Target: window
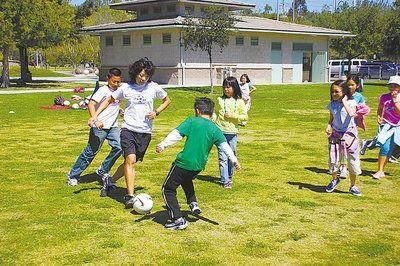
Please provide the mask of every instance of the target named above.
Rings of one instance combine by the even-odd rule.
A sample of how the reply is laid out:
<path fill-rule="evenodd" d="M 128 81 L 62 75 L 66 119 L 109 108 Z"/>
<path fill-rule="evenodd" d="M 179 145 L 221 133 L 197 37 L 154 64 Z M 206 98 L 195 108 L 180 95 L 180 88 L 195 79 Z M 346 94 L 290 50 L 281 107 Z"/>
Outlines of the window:
<path fill-rule="evenodd" d="M 106 46 L 113 46 L 113 36 L 106 36 L 106 41 L 105 39 L 106 43 Z"/>
<path fill-rule="evenodd" d="M 152 41 L 151 34 L 143 34 L 143 44 L 146 45 L 151 45 Z"/>
<path fill-rule="evenodd" d="M 333 61 L 331 65 L 334 66 L 339 66 L 340 64 L 340 62 L 336 61 L 334 61 L 334 63 Z"/>
<path fill-rule="evenodd" d="M 153 13 L 156 14 L 160 14 L 162 10 L 161 7 L 162 6 L 157 6 L 153 7 Z"/>
<path fill-rule="evenodd" d="M 164 33 L 163 32 L 162 37 L 163 44 L 170 44 L 172 42 L 172 38 L 170 33 Z"/>
<path fill-rule="evenodd" d="M 352 61 L 352 65 L 359 65 L 359 61 Z"/>
<path fill-rule="evenodd" d="M 143 15 L 148 15 L 149 11 L 148 8 L 143 8 L 140 10 L 140 14 Z"/>
<path fill-rule="evenodd" d="M 194 6 L 185 6 L 185 13 L 188 14 L 193 14 L 194 12 Z"/>
<path fill-rule="evenodd" d="M 244 44 L 244 37 L 242 36 L 236 36 L 236 45 L 241 46 L 245 45 Z"/>
<path fill-rule="evenodd" d="M 123 35 L 122 40 L 122 45 L 125 46 L 130 46 L 131 44 L 131 36 L 129 35 Z"/>
<path fill-rule="evenodd" d="M 293 43 L 293 50 L 296 51 L 313 51 L 313 44 L 311 43 Z"/>
<path fill-rule="evenodd" d="M 167 12 L 171 13 L 176 11 L 176 6 L 174 5 L 167 5 Z"/>
<path fill-rule="evenodd" d="M 259 44 L 259 38 L 257 37 L 251 37 L 251 46 L 258 46 Z"/>
<path fill-rule="evenodd" d="M 282 50 L 281 45 L 281 43 L 279 42 L 272 42 L 271 45 L 271 50 L 281 51 Z"/>

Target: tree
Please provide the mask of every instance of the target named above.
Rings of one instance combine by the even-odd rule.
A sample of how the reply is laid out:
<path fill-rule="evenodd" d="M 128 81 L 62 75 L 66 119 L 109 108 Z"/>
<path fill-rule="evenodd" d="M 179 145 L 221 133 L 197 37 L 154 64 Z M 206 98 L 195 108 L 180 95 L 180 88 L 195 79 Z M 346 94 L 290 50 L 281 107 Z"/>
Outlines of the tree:
<path fill-rule="evenodd" d="M 400 61 L 400 20 L 398 19 L 398 15 L 400 11 L 400 0 L 394 2 L 393 8 L 390 10 L 390 14 L 387 17 L 387 28 L 385 32 L 384 39 L 384 51 L 385 57 L 398 62 Z"/>
<path fill-rule="evenodd" d="M 228 45 L 229 33 L 232 28 L 233 30 L 236 19 L 227 9 L 211 6 L 206 9 L 202 18 L 187 17 L 184 22 L 186 26 L 183 31 L 183 37 L 185 49 L 197 50 L 199 49 L 202 51 L 207 52 L 209 61 L 210 79 L 210 85 L 211 93 L 213 93 L 212 62 L 213 48 L 218 45 L 221 53 L 226 45 Z"/>
<path fill-rule="evenodd" d="M 0 42 L 0 47 L 2 54 L 2 71 L 0 81 L 0 87 L 10 87 L 9 68 L 9 56 L 10 48 L 13 43 L 13 24 L 12 19 L 14 15 L 16 10 L 15 10 L 13 5 L 13 1 L 7 0 L 2 0 L 0 3 L 0 37 L 1 35 Z"/>
<path fill-rule="evenodd" d="M 294 13 L 293 10 L 293 5 L 289 8 L 288 15 L 292 20 L 293 21 L 295 21 L 297 17 L 300 17 L 306 15 L 308 11 L 306 0 L 293 0 L 294 6 Z M 293 16 L 294 14 L 294 18 Z"/>
<path fill-rule="evenodd" d="M 270 14 L 272 11 L 272 6 L 268 5 L 270 4 L 265 4 L 263 13 L 266 14 Z"/>
<path fill-rule="evenodd" d="M 14 40 L 20 52 L 21 72 L 21 80 L 23 83 L 31 80 L 31 75 L 28 69 L 28 55 L 27 50 L 29 47 L 38 48 L 45 48 L 58 43 L 69 37 L 73 32 L 73 28 L 74 10 L 67 0 L 21 0 L 13 2 L 16 12 L 12 19 L 13 25 Z"/>

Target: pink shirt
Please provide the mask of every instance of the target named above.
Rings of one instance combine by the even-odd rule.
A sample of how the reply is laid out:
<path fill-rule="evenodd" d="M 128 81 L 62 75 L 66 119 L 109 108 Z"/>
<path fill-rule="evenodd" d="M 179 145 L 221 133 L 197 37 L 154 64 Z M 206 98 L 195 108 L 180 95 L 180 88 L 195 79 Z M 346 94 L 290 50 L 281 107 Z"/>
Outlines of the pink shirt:
<path fill-rule="evenodd" d="M 400 115 L 396 113 L 394 103 L 392 99 L 391 93 L 387 93 L 389 94 L 385 94 L 381 95 L 379 104 L 383 109 L 383 119 L 388 123 L 394 126 L 396 126 L 400 124 Z M 398 96 L 398 100 L 399 102 L 399 98 Z"/>

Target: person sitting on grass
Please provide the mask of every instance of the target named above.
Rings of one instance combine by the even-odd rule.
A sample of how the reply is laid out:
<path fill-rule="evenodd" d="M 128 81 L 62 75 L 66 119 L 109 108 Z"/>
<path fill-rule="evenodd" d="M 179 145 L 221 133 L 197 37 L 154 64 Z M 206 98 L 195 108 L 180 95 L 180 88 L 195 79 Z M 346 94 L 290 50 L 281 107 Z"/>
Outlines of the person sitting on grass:
<path fill-rule="evenodd" d="M 98 115 L 109 105 L 119 101 L 123 99 L 127 100 L 121 132 L 121 144 L 124 156 L 124 172 L 127 189 L 127 193 L 124 198 L 126 208 L 132 208 L 134 201 L 134 185 L 136 173 L 135 168 L 136 161 L 143 161 L 143 159 L 151 139 L 153 121 L 163 110 L 167 108 L 171 101 L 167 95 L 167 92 L 156 83 L 150 80 L 155 71 L 153 63 L 147 58 L 143 58 L 130 65 L 129 72 L 131 82 L 124 84 L 109 97 L 98 109 L 89 121 L 89 123 L 96 120 Z M 154 109 L 154 99 L 162 99 L 162 104 Z M 111 181 L 116 182 L 116 178 Z"/>
<path fill-rule="evenodd" d="M 187 202 L 192 213 L 196 215 L 201 213 L 195 194 L 193 183 L 193 179 L 205 168 L 212 145 L 216 145 L 220 152 L 225 153 L 228 158 L 232 161 L 236 169 L 240 171 L 240 166 L 238 161 L 232 150 L 226 140 L 222 132 L 211 120 L 214 110 L 214 104 L 212 100 L 208 98 L 199 98 L 195 100 L 194 108 L 195 110 L 195 117 L 191 116 L 189 117 L 175 129 L 169 133 L 167 137 L 157 145 L 156 152 L 159 153 L 165 150 L 165 148 L 173 144 L 186 137 L 186 139 L 183 150 L 177 156 L 170 170 L 162 187 L 162 194 L 171 220 L 165 224 L 165 229 L 178 230 L 185 229 L 188 225 L 186 221 L 183 217 L 177 199 L 177 189 L 181 184 L 186 196 Z"/>
<path fill-rule="evenodd" d="M 67 186 L 76 186 L 78 183 L 78 179 L 81 174 L 90 164 L 100 150 L 105 140 L 108 140 L 111 150 L 106 158 L 95 172 L 102 177 L 103 183 L 103 187 L 110 182 L 111 178 L 109 171 L 122 153 L 120 141 L 120 130 L 117 119 L 119 114 L 120 106 L 120 101 L 116 101 L 105 109 L 104 112 L 95 119 L 91 121 L 90 126 L 89 139 L 86 147 L 79 156 L 69 172 L 67 176 Z M 107 75 L 108 84 L 99 88 L 98 90 L 94 92 L 89 101 L 88 108 L 90 115 L 93 116 L 99 107 L 114 91 L 118 89 L 121 83 L 121 71 L 117 68 L 111 68 Z M 116 175 L 121 171 L 117 170 Z"/>
<path fill-rule="evenodd" d="M 331 101 L 327 108 L 330 110 L 330 119 L 326 129 L 326 133 L 329 140 L 329 156 L 330 170 L 332 174 L 332 180 L 326 187 L 326 192 L 333 192 L 340 180 L 337 174 L 340 166 L 348 164 L 350 176 L 350 187 L 349 192 L 356 196 L 361 196 L 361 192 L 355 185 L 357 175 L 361 174 L 359 154 L 358 133 L 354 118 L 356 114 L 356 103 L 354 100 L 350 99 L 351 95 L 348 87 L 346 81 L 338 80 L 331 85 Z"/>

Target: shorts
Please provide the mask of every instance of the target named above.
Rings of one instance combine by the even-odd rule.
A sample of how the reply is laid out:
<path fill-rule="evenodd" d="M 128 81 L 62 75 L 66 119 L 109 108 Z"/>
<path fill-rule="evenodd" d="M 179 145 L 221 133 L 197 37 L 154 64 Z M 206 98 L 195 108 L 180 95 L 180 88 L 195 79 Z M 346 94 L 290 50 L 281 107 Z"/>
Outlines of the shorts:
<path fill-rule="evenodd" d="M 121 139 L 121 145 L 124 157 L 125 159 L 128 155 L 133 154 L 137 155 L 136 156 L 136 161 L 142 161 L 151 140 L 151 134 L 149 133 L 140 133 L 129 130 L 125 128 L 122 128 L 120 137 Z"/>

